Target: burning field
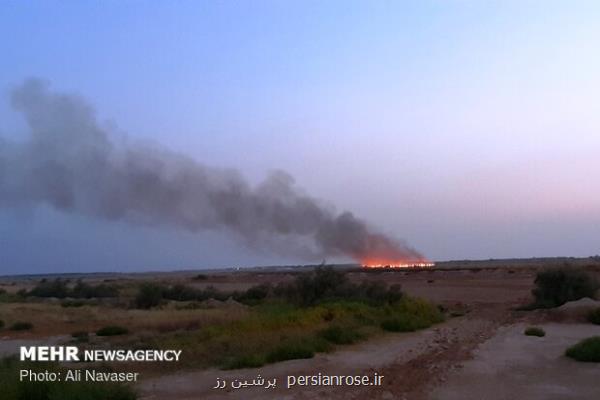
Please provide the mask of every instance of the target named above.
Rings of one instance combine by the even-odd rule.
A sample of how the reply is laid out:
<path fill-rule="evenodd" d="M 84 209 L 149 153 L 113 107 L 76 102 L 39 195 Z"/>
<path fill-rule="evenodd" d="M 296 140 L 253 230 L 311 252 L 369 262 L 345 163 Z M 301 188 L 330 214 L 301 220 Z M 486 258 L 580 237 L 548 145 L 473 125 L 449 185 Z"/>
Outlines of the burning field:
<path fill-rule="evenodd" d="M 417 251 L 403 241 L 383 234 L 349 211 L 337 212 L 295 186 L 294 179 L 287 173 L 278 171 L 254 187 L 236 170 L 211 167 L 157 145 L 150 146 L 113 140 L 114 134 L 98 121 L 92 107 L 78 96 L 50 91 L 49 84 L 31 78 L 11 91 L 11 105 L 28 121 L 29 137 L 21 142 L 0 141 L 0 164 L 7 173 L 0 174 L 0 203 L 21 207 L 49 206 L 62 212 L 89 216 L 110 221 L 121 221 L 135 225 L 170 226 L 193 232 L 204 230 L 224 230 L 249 248 L 268 251 L 310 261 L 332 258 L 350 259 L 370 267 L 428 267 L 430 263 Z"/>
<path fill-rule="evenodd" d="M 435 263 L 426 260 L 412 261 L 411 262 L 403 261 L 371 260 L 364 260 L 362 266 L 365 268 L 389 268 L 393 269 L 400 268 L 430 268 L 435 266 Z"/>

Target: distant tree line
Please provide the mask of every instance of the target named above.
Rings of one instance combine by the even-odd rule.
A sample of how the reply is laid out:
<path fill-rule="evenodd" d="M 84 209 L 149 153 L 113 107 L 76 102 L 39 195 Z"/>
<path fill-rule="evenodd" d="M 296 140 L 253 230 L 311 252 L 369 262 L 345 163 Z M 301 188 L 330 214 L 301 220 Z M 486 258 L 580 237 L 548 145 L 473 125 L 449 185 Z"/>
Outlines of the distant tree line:
<path fill-rule="evenodd" d="M 141 285 L 134 302 L 136 307 L 145 309 L 159 306 L 164 300 L 181 301 L 204 301 L 210 299 L 225 301 L 230 298 L 243 304 L 254 305 L 268 299 L 281 300 L 301 306 L 310 306 L 327 301 L 344 300 L 358 301 L 373 304 L 392 303 L 402 299 L 401 285 L 393 285 L 389 287 L 384 282 L 374 281 L 357 284 L 350 282 L 344 272 L 336 270 L 331 267 L 321 266 L 309 273 L 304 273 L 291 282 L 274 285 L 266 283 L 254 286 L 244 291 L 221 291 L 210 285 L 202 289 L 180 284 L 170 286 L 153 283 L 145 283 Z"/>
<path fill-rule="evenodd" d="M 97 285 L 92 285 L 79 280 L 72 287 L 69 281 L 58 278 L 54 280 L 48 280 L 44 279 L 28 292 L 20 293 L 26 296 L 49 298 L 74 298 L 83 299 L 116 297 L 120 294 L 117 286 L 102 283 Z"/>

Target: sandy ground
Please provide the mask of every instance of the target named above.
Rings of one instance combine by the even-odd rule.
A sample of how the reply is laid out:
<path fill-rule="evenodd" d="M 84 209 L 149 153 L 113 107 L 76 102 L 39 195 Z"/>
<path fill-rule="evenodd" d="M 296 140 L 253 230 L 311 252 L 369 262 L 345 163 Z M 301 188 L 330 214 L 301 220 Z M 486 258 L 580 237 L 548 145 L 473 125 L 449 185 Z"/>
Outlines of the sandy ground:
<path fill-rule="evenodd" d="M 434 390 L 430 397 L 431 400 L 512 400 L 516 399 L 531 400 L 597 400 L 600 396 L 600 363 L 579 363 L 564 356 L 565 349 L 582 339 L 600 334 L 600 326 L 589 324 L 553 324 L 540 325 L 546 332 L 546 336 L 542 338 L 526 336 L 522 333 L 526 326 L 520 323 L 500 330 L 498 334 L 477 349 L 472 360 L 466 363 L 461 371 L 451 373 L 446 383 Z"/>

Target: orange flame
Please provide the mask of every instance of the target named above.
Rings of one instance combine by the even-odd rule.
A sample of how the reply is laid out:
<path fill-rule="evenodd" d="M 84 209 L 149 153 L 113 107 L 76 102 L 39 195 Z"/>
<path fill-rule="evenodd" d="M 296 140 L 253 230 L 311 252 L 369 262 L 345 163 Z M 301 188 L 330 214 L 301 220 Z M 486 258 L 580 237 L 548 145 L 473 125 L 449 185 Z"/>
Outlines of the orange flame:
<path fill-rule="evenodd" d="M 362 260 L 361 264 L 365 268 L 427 268 L 435 266 L 435 263 L 428 260 L 420 259 L 422 260 L 393 260 L 371 259 Z"/>

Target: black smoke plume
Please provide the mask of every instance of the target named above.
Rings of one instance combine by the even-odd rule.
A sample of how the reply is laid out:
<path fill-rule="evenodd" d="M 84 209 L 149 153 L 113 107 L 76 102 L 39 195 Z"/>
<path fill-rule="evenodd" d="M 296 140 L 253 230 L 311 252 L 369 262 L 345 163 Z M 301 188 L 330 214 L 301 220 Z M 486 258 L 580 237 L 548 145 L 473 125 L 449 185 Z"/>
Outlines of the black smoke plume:
<path fill-rule="evenodd" d="M 191 231 L 225 229 L 252 247 L 302 256 L 307 259 L 331 256 L 346 256 L 361 261 L 374 258 L 392 260 L 420 260 L 423 256 L 406 245 L 369 229 L 365 223 L 348 212 L 337 213 L 297 189 L 291 176 L 282 172 L 274 173 L 254 188 L 236 170 L 211 168 L 190 158 L 159 147 L 113 140 L 108 129 L 99 124 L 92 108 L 81 97 L 50 92 L 46 83 L 31 78 L 13 90 L 10 97 L 13 108 L 23 114 L 29 129 L 29 136 L 22 141 L 12 142 L 0 139 L 0 206 L 45 204 L 67 213 L 76 213 L 111 220 L 121 220 L 139 224 L 175 226 Z"/>

